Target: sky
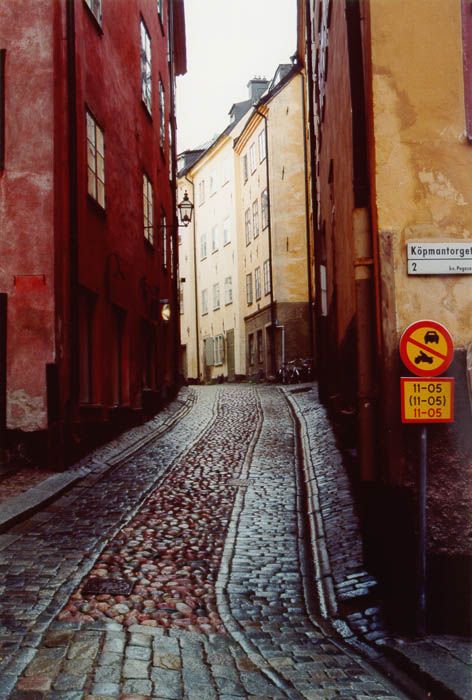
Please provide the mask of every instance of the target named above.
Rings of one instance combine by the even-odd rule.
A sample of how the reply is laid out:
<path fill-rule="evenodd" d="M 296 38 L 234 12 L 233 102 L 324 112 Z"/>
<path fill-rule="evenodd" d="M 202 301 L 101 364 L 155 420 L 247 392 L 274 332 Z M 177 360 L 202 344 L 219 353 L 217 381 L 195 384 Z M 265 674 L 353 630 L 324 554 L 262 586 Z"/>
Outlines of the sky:
<path fill-rule="evenodd" d="M 271 80 L 279 63 L 290 63 L 290 57 L 296 52 L 296 0 L 185 0 L 186 37 L 187 41 L 187 74 L 177 78 L 176 104 L 177 122 L 177 152 L 197 147 L 222 131 L 229 122 L 228 112 L 234 103 L 248 99 L 247 83 L 252 77 L 261 76 Z"/>

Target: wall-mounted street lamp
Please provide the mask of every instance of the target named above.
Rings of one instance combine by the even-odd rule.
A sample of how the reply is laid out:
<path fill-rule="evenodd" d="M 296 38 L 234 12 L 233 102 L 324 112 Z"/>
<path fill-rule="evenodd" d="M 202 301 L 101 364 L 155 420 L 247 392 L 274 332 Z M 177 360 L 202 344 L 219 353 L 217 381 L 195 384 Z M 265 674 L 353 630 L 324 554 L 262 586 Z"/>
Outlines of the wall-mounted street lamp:
<path fill-rule="evenodd" d="M 182 201 L 177 205 L 179 211 L 180 223 L 181 225 L 186 227 L 190 224 L 192 217 L 194 207 L 193 203 L 189 200 L 187 191 L 185 191 Z"/>

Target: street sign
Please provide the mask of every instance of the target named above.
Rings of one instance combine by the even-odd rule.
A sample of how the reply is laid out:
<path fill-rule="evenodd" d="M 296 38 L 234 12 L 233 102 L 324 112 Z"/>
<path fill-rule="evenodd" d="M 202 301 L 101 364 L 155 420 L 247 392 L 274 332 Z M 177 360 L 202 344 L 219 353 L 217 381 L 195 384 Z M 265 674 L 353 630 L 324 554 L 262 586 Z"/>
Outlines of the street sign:
<path fill-rule="evenodd" d="M 432 377 L 439 375 L 448 368 L 452 360 L 454 347 L 450 332 L 441 324 L 431 320 L 421 320 L 410 324 L 403 333 L 400 342 L 400 355 L 407 368 L 417 376 Z"/>
<path fill-rule="evenodd" d="M 454 421 L 454 379 L 448 377 L 420 379 L 413 377 L 401 377 L 401 395 L 402 423 L 441 423 Z"/>
<path fill-rule="evenodd" d="M 464 274 L 472 274 L 472 241 L 439 242 L 432 240 L 425 240 L 418 243 L 407 243 L 407 267 L 408 275 L 441 275 Z"/>

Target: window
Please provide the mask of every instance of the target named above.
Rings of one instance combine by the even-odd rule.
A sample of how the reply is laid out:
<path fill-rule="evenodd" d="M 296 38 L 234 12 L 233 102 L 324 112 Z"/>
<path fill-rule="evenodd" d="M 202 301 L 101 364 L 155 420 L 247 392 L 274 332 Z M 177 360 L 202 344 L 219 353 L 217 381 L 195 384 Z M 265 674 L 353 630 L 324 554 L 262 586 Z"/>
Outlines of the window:
<path fill-rule="evenodd" d="M 219 283 L 215 283 L 213 286 L 213 309 L 215 310 L 219 308 L 220 308 L 220 287 Z"/>
<path fill-rule="evenodd" d="M 169 237 L 170 257 L 170 273 L 172 279 L 174 276 L 174 239 L 172 235 L 172 233 Z"/>
<path fill-rule="evenodd" d="M 213 170 L 210 175 L 209 180 L 209 196 L 214 195 L 218 186 L 218 182 L 217 171 Z"/>
<path fill-rule="evenodd" d="M 154 243 L 154 216 L 153 197 L 152 184 L 146 174 L 143 174 L 143 215 L 144 237 L 152 246 Z"/>
<path fill-rule="evenodd" d="M 211 238 L 212 244 L 212 253 L 216 252 L 218 249 L 218 227 L 219 226 L 215 225 L 212 228 Z"/>
<path fill-rule="evenodd" d="M 214 337 L 214 365 L 222 365 L 224 356 L 224 339 L 222 333 Z"/>
<path fill-rule="evenodd" d="M 0 171 L 4 170 L 5 164 L 5 73 L 6 51 L 5 49 L 0 49 Z"/>
<path fill-rule="evenodd" d="M 257 333 L 257 359 L 258 363 L 262 363 L 263 361 L 263 334 L 262 330 L 258 330 Z"/>
<path fill-rule="evenodd" d="M 160 19 L 162 23 L 163 21 L 163 0 L 157 0 L 157 11 Z"/>
<path fill-rule="evenodd" d="M 182 282 L 179 287 L 179 304 L 180 314 L 183 315 L 184 313 L 184 288 L 182 284 Z"/>
<path fill-rule="evenodd" d="M 264 282 L 264 294 L 266 295 L 270 293 L 271 291 L 270 264 L 270 263 L 269 259 L 264 262 L 263 266 Z"/>
<path fill-rule="evenodd" d="M 207 257 L 207 244 L 206 233 L 200 235 L 200 245 L 201 259 L 203 259 Z"/>
<path fill-rule="evenodd" d="M 105 208 L 105 171 L 104 160 L 105 156 L 104 149 L 104 133 L 88 110 L 86 113 L 87 133 L 87 189 L 88 193 L 101 207 Z"/>
<path fill-rule="evenodd" d="M 232 280 L 232 276 L 229 276 L 225 278 L 225 304 L 227 305 L 231 303 L 232 303 L 233 299 Z"/>
<path fill-rule="evenodd" d="M 225 245 L 230 242 L 231 238 L 230 218 L 228 216 L 223 222 L 223 245 Z"/>
<path fill-rule="evenodd" d="M 253 235 L 255 239 L 259 234 L 259 219 L 258 204 L 258 200 L 257 200 L 255 201 L 254 201 L 252 206 L 253 228 Z"/>
<path fill-rule="evenodd" d="M 165 96 L 164 87 L 161 79 L 159 77 L 159 95 L 160 117 L 160 145 L 161 149 L 164 149 L 165 145 L 166 128 L 165 109 Z"/>
<path fill-rule="evenodd" d="M 249 363 L 250 365 L 254 365 L 255 361 L 255 355 L 254 338 L 254 334 L 252 333 L 248 335 L 249 355 Z"/>
<path fill-rule="evenodd" d="M 150 36 L 142 19 L 140 25 L 141 49 L 141 75 L 142 99 L 149 112 L 152 113 L 152 93 L 151 70 L 151 49 Z"/>
<path fill-rule="evenodd" d="M 205 182 L 203 179 L 199 184 L 199 203 L 202 204 L 205 202 Z"/>
<path fill-rule="evenodd" d="M 261 162 L 265 159 L 266 155 L 266 145 L 265 132 L 264 130 L 259 133 L 258 137 L 259 157 L 260 162 Z"/>
<path fill-rule="evenodd" d="M 246 245 L 248 245 L 251 241 L 251 220 L 250 209 L 248 208 L 245 212 L 245 231 Z"/>
<path fill-rule="evenodd" d="M 261 209 L 262 229 L 265 229 L 268 225 L 269 221 L 268 200 L 268 192 L 266 188 L 262 193 L 261 198 Z"/>
<path fill-rule="evenodd" d="M 214 364 L 214 337 L 208 337 L 204 339 L 204 349 L 205 365 L 209 366 Z"/>
<path fill-rule="evenodd" d="M 243 179 L 245 183 L 248 179 L 248 166 L 247 155 L 244 155 L 243 158 Z"/>
<path fill-rule="evenodd" d="M 257 267 L 254 272 L 255 282 L 255 297 L 256 301 L 261 299 L 261 272 L 260 267 Z"/>
<path fill-rule="evenodd" d="M 202 315 L 208 314 L 208 291 L 209 290 L 206 289 L 202 290 Z"/>
<path fill-rule="evenodd" d="M 253 303 L 253 299 L 252 280 L 252 273 L 250 273 L 246 275 L 246 294 L 247 304 L 250 305 Z"/>
<path fill-rule="evenodd" d="M 88 6 L 92 13 L 95 17 L 99 24 L 101 24 L 101 0 L 85 0 L 87 6 Z"/>
<path fill-rule="evenodd" d="M 250 147 L 249 156 L 250 154 L 250 164 L 251 174 L 255 172 L 256 168 L 256 150 L 254 142 Z"/>
<path fill-rule="evenodd" d="M 167 257 L 167 232 L 166 217 L 164 212 L 162 210 L 161 215 L 161 255 L 162 265 L 164 269 L 167 269 L 168 258 Z"/>

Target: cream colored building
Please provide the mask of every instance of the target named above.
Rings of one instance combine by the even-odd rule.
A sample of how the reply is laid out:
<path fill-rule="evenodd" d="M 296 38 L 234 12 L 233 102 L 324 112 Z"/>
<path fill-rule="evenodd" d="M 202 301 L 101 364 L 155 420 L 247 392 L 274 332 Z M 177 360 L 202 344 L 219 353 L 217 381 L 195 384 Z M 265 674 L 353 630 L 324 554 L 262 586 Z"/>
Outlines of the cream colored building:
<path fill-rule="evenodd" d="M 307 222 L 304 144 L 303 76 L 296 66 L 280 65 L 267 91 L 253 109 L 235 145 L 239 191 L 239 254 L 240 302 L 244 323 L 243 327 L 247 377 L 273 378 L 285 361 L 312 356 L 309 317 L 307 246 Z"/>
<path fill-rule="evenodd" d="M 239 295 L 237 229 L 237 207 L 235 165 L 233 143 L 243 125 L 242 118 L 268 82 L 255 80 L 249 83 L 251 97 L 246 101 L 234 104 L 230 111 L 230 122 L 227 128 L 205 148 L 180 155 L 178 198 L 187 190 L 194 205 L 193 223 L 182 236 L 179 248 L 179 270 L 181 297 L 181 339 L 182 371 L 187 380 L 206 381 L 227 378 L 231 380 L 245 376 L 243 340 L 241 332 L 242 320 L 238 301 Z"/>

